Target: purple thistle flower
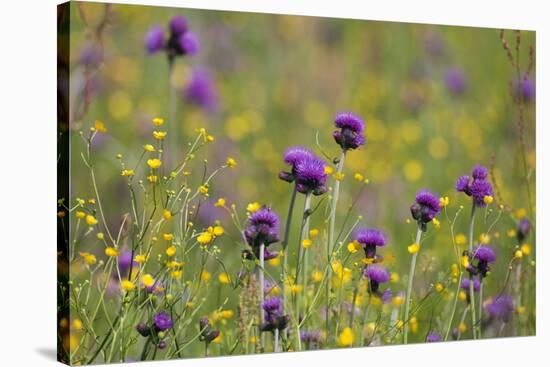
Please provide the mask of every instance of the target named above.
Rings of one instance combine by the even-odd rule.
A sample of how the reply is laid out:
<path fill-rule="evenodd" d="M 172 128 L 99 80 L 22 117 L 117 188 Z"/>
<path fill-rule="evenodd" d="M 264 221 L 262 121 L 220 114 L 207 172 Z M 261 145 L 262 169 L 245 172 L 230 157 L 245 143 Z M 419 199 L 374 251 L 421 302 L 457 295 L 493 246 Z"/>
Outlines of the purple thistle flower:
<path fill-rule="evenodd" d="M 321 195 L 327 191 L 326 185 L 327 175 L 325 171 L 326 163 L 319 157 L 313 155 L 302 160 L 296 164 L 295 169 L 296 190 L 302 194 L 312 193 L 315 195 Z"/>
<path fill-rule="evenodd" d="M 358 116 L 350 112 L 341 112 L 336 114 L 334 122 L 336 127 L 340 129 L 333 132 L 333 136 L 337 144 L 341 146 L 344 151 L 348 150 L 355 149 L 365 144 L 365 138 L 363 134 L 364 130 L 364 121 Z"/>
<path fill-rule="evenodd" d="M 388 282 L 390 278 L 390 274 L 388 270 L 381 266 L 374 264 L 376 265 L 371 265 L 367 267 L 364 272 L 365 277 L 370 278 L 370 288 L 372 293 L 376 293 L 378 290 L 379 284 Z"/>
<path fill-rule="evenodd" d="M 146 324 L 142 322 L 136 325 L 136 330 L 141 336 L 146 337 L 150 335 L 150 327 Z"/>
<path fill-rule="evenodd" d="M 319 330 L 301 330 L 300 333 L 300 338 L 303 343 L 307 344 L 308 348 L 313 344 L 317 344 L 316 345 L 320 343 L 322 338 L 322 332 Z"/>
<path fill-rule="evenodd" d="M 355 240 L 360 243 L 363 247 L 367 258 L 374 258 L 376 254 L 376 247 L 381 247 L 385 246 L 386 242 L 386 235 L 381 231 L 377 229 L 369 228 L 367 229 L 360 229 L 356 232 L 355 236 Z"/>
<path fill-rule="evenodd" d="M 156 314 L 153 318 L 153 322 L 155 327 L 158 331 L 164 331 L 171 328 L 173 326 L 173 322 L 169 314 L 165 312 L 161 312 Z"/>
<path fill-rule="evenodd" d="M 244 231 L 244 235 L 249 245 L 254 249 L 259 248 L 262 242 L 266 246 L 279 241 L 279 219 L 276 213 L 270 208 L 264 207 L 250 215 L 248 221 L 248 225 Z"/>
<path fill-rule="evenodd" d="M 457 180 L 455 187 L 456 191 L 466 193 L 467 195 L 471 195 L 470 191 L 469 190 L 470 181 L 470 177 L 466 175 L 462 176 L 460 176 Z"/>
<path fill-rule="evenodd" d="M 465 278 L 463 279 L 462 279 L 460 287 L 464 290 L 469 290 L 471 280 L 469 278 Z M 474 292 L 478 292 L 480 288 L 480 281 L 476 278 L 473 279 L 473 284 Z M 469 296 L 469 294 L 466 295 Z"/>
<path fill-rule="evenodd" d="M 458 192 L 463 192 L 467 195 L 472 197 L 475 205 L 479 207 L 484 207 L 487 205 L 484 200 L 486 196 L 493 196 L 493 191 L 491 183 L 487 181 L 488 171 L 485 167 L 479 165 L 475 165 L 472 171 L 472 179 L 468 176 L 460 176 L 456 182 L 455 187 Z"/>
<path fill-rule="evenodd" d="M 477 266 L 473 269 L 468 269 L 471 271 L 477 272 L 481 278 L 485 277 L 490 270 L 489 264 L 496 261 L 496 256 L 495 252 L 493 248 L 489 246 L 477 246 L 473 251 L 473 258 L 478 259 Z"/>
<path fill-rule="evenodd" d="M 484 180 L 487 178 L 488 172 L 487 168 L 484 167 L 480 165 L 475 165 L 473 169 L 472 170 L 472 176 L 474 180 Z"/>
<path fill-rule="evenodd" d="M 91 42 L 85 44 L 80 53 L 79 59 L 81 64 L 85 65 L 85 66 L 97 68 L 103 61 L 103 57 L 104 55 L 103 50 L 99 44 Z"/>
<path fill-rule="evenodd" d="M 296 147 L 291 147 L 287 149 L 285 153 L 283 158 L 285 163 L 292 166 L 294 169 L 296 165 L 302 161 L 315 155 L 307 148 L 300 146 L 294 146 Z"/>
<path fill-rule="evenodd" d="M 197 69 L 193 71 L 191 81 L 184 91 L 184 96 L 189 102 L 200 106 L 209 111 L 211 111 L 215 109 L 217 102 L 217 98 L 215 93 L 212 79 L 209 73 L 203 69 Z"/>
<path fill-rule="evenodd" d="M 455 95 L 459 95 L 464 93 L 466 88 L 466 77 L 464 73 L 461 69 L 456 68 L 452 68 L 447 70 L 445 74 L 445 83 L 450 93 Z"/>
<path fill-rule="evenodd" d="M 382 292 L 381 299 L 384 304 L 385 304 L 389 303 L 392 299 L 393 295 L 391 290 L 392 289 L 388 288 Z"/>
<path fill-rule="evenodd" d="M 513 298 L 509 295 L 500 295 L 495 298 L 486 306 L 486 310 L 490 317 L 507 323 L 510 319 L 514 311 L 514 303 Z"/>
<path fill-rule="evenodd" d="M 439 333 L 431 331 L 431 332 L 428 333 L 426 337 L 426 342 L 430 343 L 434 342 L 438 342 L 442 341 L 442 337 Z"/>
<path fill-rule="evenodd" d="M 187 19 L 183 16 L 174 16 L 169 23 L 169 27 L 172 34 L 179 35 L 184 34 L 188 29 L 188 24 Z"/>
<path fill-rule="evenodd" d="M 220 332 L 221 331 L 213 329 L 208 318 L 209 317 L 204 317 L 199 320 L 200 335 L 198 340 L 203 341 L 208 345 L 210 343 L 219 336 Z"/>
<path fill-rule="evenodd" d="M 303 161 L 310 158 L 315 155 L 308 149 L 304 147 L 300 146 L 295 146 L 287 149 L 283 157 L 285 163 L 291 166 L 291 172 L 281 171 L 279 174 L 279 178 L 287 182 L 294 182 L 296 175 L 296 166 Z"/>
<path fill-rule="evenodd" d="M 516 235 L 517 241 L 521 243 L 522 242 L 527 238 L 530 232 L 531 224 L 529 220 L 524 218 L 519 221 L 517 226 Z"/>
<path fill-rule="evenodd" d="M 179 41 L 179 45 L 182 53 L 188 55 L 195 55 L 199 50 L 199 41 L 194 32 L 188 31 L 180 36 Z"/>
<path fill-rule="evenodd" d="M 514 83 L 514 95 L 518 98 L 523 98 L 524 101 L 528 102 L 532 101 L 535 97 L 536 93 L 536 86 L 535 82 L 530 76 L 525 76 L 518 81 L 517 78 Z"/>
<path fill-rule="evenodd" d="M 479 260 L 479 261 L 483 261 L 488 263 L 492 263 L 496 261 L 496 256 L 495 252 L 493 248 L 489 246 L 477 246 L 473 251 L 473 257 Z"/>
<path fill-rule="evenodd" d="M 133 261 L 132 260 L 132 251 L 128 250 L 122 253 L 118 258 L 118 266 L 120 273 L 124 273 L 128 270 L 129 270 L 132 265 Z"/>
<path fill-rule="evenodd" d="M 145 40 L 145 45 L 148 53 L 151 54 L 155 53 L 163 49 L 165 46 L 164 32 L 161 26 L 155 26 L 150 29 L 146 35 Z"/>
<path fill-rule="evenodd" d="M 439 213 L 441 209 L 439 203 L 439 199 L 435 194 L 428 190 L 422 190 L 417 193 L 415 200 L 415 203 L 412 204 L 410 209 L 413 218 L 419 222 L 423 231 L 427 230 L 426 229 L 426 224 L 433 220 Z"/>
<path fill-rule="evenodd" d="M 271 331 L 277 329 L 282 330 L 286 328 L 289 320 L 288 316 L 282 315 L 283 310 L 282 305 L 281 299 L 278 297 L 272 297 L 267 299 L 263 302 L 262 307 L 264 309 L 265 313 L 264 317 L 265 321 L 261 326 L 261 331 Z"/>

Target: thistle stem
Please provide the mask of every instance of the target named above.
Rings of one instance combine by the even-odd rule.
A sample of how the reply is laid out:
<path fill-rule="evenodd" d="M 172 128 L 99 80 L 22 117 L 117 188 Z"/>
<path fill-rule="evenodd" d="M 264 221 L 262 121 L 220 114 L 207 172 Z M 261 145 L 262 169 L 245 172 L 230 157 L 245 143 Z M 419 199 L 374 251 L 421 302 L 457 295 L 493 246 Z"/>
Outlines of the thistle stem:
<path fill-rule="evenodd" d="M 295 186 L 292 193 L 288 211 L 287 216 L 285 228 L 284 238 L 282 242 L 283 254 L 282 280 L 282 297 L 283 313 L 285 308 L 286 292 L 286 274 L 288 259 L 288 245 L 290 230 L 294 208 L 295 204 L 297 193 Z"/>
<path fill-rule="evenodd" d="M 408 343 L 408 327 L 409 315 L 411 299 L 411 295 L 414 277 L 417 259 L 419 251 L 418 251 L 412 255 L 411 263 L 408 280 L 408 285 L 406 294 L 405 307 L 404 322 L 403 339 L 403 343 L 406 344 Z M 422 233 L 422 229 L 419 223 L 416 236 L 415 243 L 419 245 Z"/>
<path fill-rule="evenodd" d="M 478 308 L 479 312 L 478 317 L 479 317 L 478 328 L 477 333 L 478 331 L 478 337 L 481 338 L 481 324 L 483 308 L 482 309 L 483 301 L 483 292 L 484 284 L 481 278 L 480 279 L 479 299 L 479 304 Z"/>
<path fill-rule="evenodd" d="M 264 311 L 263 307 L 264 299 L 264 255 L 265 245 L 263 242 L 260 246 L 260 252 L 259 256 L 260 266 L 258 270 L 259 272 L 259 288 L 260 310 L 260 326 L 264 319 Z M 265 334 L 260 331 L 260 351 L 264 353 L 265 341 Z"/>
<path fill-rule="evenodd" d="M 276 328 L 274 331 L 274 351 L 275 353 L 279 352 L 279 329 Z"/>
<path fill-rule="evenodd" d="M 305 197 L 303 214 L 300 231 L 298 246 L 298 255 L 296 267 L 295 279 L 295 283 L 298 284 L 300 274 L 302 274 L 302 279 L 305 289 L 305 266 L 308 264 L 305 262 L 306 252 L 302 245 L 302 242 L 309 230 L 309 213 L 311 202 L 311 193 L 307 193 Z M 300 301 L 298 295 L 296 295 L 296 319 L 299 320 Z M 299 336 L 300 323 L 298 323 L 298 334 Z M 304 263 L 302 267 L 302 262 Z"/>
<path fill-rule="evenodd" d="M 477 324 L 475 303 L 474 282 L 473 276 L 470 274 L 469 279 L 470 277 L 469 292 L 471 308 L 471 313 L 472 333 L 473 339 L 477 339 L 477 334 L 476 332 Z M 468 236 L 470 256 L 473 254 L 473 239 L 475 219 L 475 210 L 476 208 L 475 203 L 472 203 L 472 206 L 469 223 L 469 238 Z"/>
<path fill-rule="evenodd" d="M 462 280 L 462 273 L 460 273 L 458 280 L 454 298 L 453 305 L 449 322 L 445 336 L 444 341 L 447 341 L 452 327 L 452 325 L 456 311 L 458 300 L 458 295 L 460 291 L 460 288 Z"/>
<path fill-rule="evenodd" d="M 326 305 L 327 309 L 326 316 L 326 328 L 327 336 L 329 335 L 330 317 L 330 279 L 332 275 L 332 270 L 331 261 L 332 253 L 334 246 L 334 232 L 335 224 L 337 203 L 339 197 L 340 181 L 335 179 L 330 208 L 331 209 L 329 221 L 328 239 L 327 248 L 328 273 L 327 277 L 326 290 Z M 337 168 L 337 174 L 340 176 L 342 172 L 344 164 L 346 151 L 343 149 Z"/>

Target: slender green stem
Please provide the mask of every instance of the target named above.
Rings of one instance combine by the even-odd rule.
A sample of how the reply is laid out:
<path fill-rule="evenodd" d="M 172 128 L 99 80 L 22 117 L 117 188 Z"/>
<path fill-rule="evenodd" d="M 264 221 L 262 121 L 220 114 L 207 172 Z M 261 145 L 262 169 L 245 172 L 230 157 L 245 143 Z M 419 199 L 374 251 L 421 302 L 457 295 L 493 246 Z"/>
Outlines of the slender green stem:
<path fill-rule="evenodd" d="M 472 333 L 473 339 L 477 339 L 477 331 L 476 333 L 477 324 L 475 303 L 474 280 L 472 275 L 470 273 L 470 279 L 469 292 L 471 308 L 471 315 Z M 469 233 L 468 237 L 470 256 L 473 254 L 473 239 L 474 233 L 475 215 L 475 211 L 476 207 L 473 201 L 472 205 L 469 223 Z"/>
<path fill-rule="evenodd" d="M 326 284 L 326 304 L 327 309 L 326 316 L 326 332 L 328 338 L 330 323 L 330 280 L 332 273 L 331 259 L 334 246 L 334 234 L 336 215 L 337 204 L 339 196 L 340 183 L 339 178 L 334 181 L 334 186 L 332 194 L 330 209 L 330 213 L 328 235 L 327 251 L 328 271 L 328 280 Z M 341 176 L 344 164 L 346 151 L 343 149 L 337 168 L 337 172 L 338 176 Z"/>
<path fill-rule="evenodd" d="M 479 312 L 478 317 L 479 319 L 478 324 L 478 328 L 477 333 L 478 331 L 478 337 L 481 338 L 481 324 L 483 308 L 483 293 L 484 283 L 480 277 L 479 301 L 479 307 L 478 305 Z"/>
<path fill-rule="evenodd" d="M 406 344 L 408 343 L 408 326 L 411 297 L 413 283 L 416 265 L 418 255 L 419 251 L 418 251 L 413 254 L 411 261 L 409 274 L 408 281 L 408 285 L 406 294 L 405 305 L 404 323 L 403 338 L 403 343 Z M 422 233 L 421 225 L 419 224 L 417 231 L 415 243 L 419 245 Z"/>
<path fill-rule="evenodd" d="M 288 261 L 288 245 L 290 230 L 294 208 L 297 192 L 296 188 L 294 186 L 292 194 L 287 215 L 284 237 L 282 242 L 283 254 L 282 281 L 282 298 L 283 312 L 285 308 L 286 292 L 286 273 Z"/>
<path fill-rule="evenodd" d="M 264 299 L 264 256 L 265 245 L 263 242 L 260 246 L 259 261 L 260 263 L 258 271 L 259 273 L 259 288 L 260 310 L 260 324 L 264 321 L 264 311 L 263 307 Z M 263 354 L 265 345 L 265 334 L 260 331 L 261 335 L 260 340 L 260 350 Z"/>
<path fill-rule="evenodd" d="M 452 310 L 444 340 L 445 341 L 447 341 L 451 330 L 454 318 L 456 311 L 458 301 L 458 297 L 462 280 L 462 271 L 459 276 L 458 280 L 454 297 Z"/>

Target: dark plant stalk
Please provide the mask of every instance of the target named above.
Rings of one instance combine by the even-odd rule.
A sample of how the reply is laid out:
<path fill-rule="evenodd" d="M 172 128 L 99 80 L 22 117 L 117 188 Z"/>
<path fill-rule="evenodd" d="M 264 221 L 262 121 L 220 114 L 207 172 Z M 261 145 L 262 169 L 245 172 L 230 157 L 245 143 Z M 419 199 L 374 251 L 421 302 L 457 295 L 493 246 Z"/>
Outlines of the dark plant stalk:
<path fill-rule="evenodd" d="M 470 281 L 469 286 L 469 292 L 471 307 L 471 315 L 472 331 L 473 339 L 477 339 L 477 334 L 476 329 L 477 327 L 475 303 L 475 297 L 473 276 L 470 273 L 469 277 Z M 470 255 L 471 257 L 473 254 L 473 241 L 475 218 L 475 211 L 476 207 L 473 201 L 472 205 L 469 223 L 469 234 L 468 238 Z"/>
<path fill-rule="evenodd" d="M 296 188 L 294 186 L 292 193 L 286 220 L 285 230 L 284 237 L 282 242 L 283 254 L 282 281 L 282 298 L 283 312 L 285 308 L 286 292 L 286 273 L 288 261 L 288 245 L 290 230 L 294 208 L 297 192 Z"/>

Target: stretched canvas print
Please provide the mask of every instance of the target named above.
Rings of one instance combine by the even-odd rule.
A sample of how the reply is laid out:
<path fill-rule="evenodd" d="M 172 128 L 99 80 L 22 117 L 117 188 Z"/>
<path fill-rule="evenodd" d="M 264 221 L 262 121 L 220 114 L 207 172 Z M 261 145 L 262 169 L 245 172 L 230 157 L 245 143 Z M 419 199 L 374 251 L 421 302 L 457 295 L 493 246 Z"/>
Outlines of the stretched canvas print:
<path fill-rule="evenodd" d="M 70 2 L 58 6 L 58 359 L 64 363 L 77 365 L 408 344 L 535 335 L 535 260 L 535 32 L 523 31 L 113 4 Z"/>

